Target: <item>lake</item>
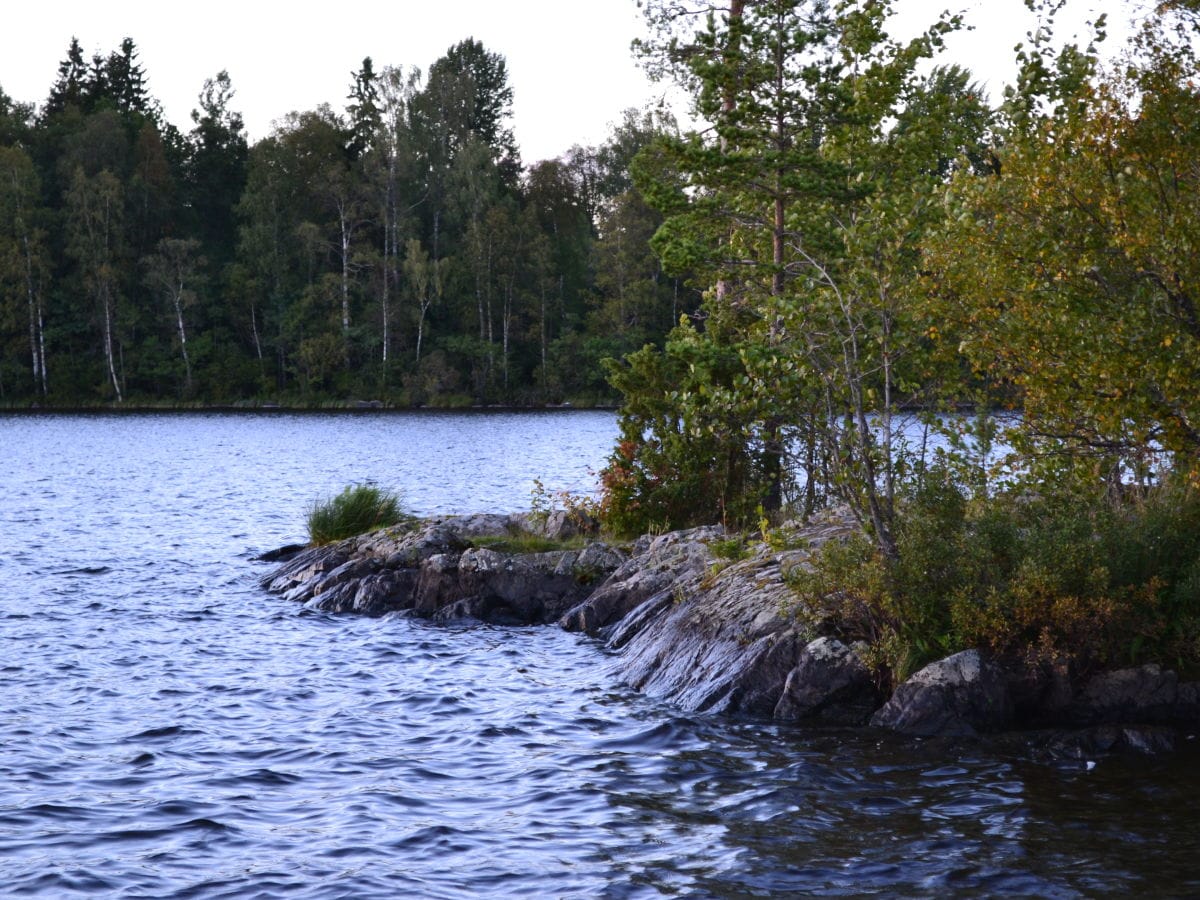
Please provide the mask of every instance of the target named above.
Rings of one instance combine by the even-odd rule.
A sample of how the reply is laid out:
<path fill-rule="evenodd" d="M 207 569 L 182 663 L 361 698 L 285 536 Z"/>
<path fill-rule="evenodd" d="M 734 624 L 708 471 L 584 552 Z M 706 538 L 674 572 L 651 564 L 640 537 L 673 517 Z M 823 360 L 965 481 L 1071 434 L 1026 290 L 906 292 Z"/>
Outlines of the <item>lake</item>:
<path fill-rule="evenodd" d="M 554 628 L 440 627 L 398 616 L 375 619 L 317 614 L 260 590 L 258 553 L 303 538 L 306 505 L 358 480 L 400 489 L 414 513 L 527 510 L 535 477 L 549 490 L 588 490 L 616 437 L 616 418 L 609 412 L 468 413 L 0 415 L 0 895 L 55 897 L 548 897 L 1014 896 L 1193 896 L 1200 893 L 1200 758 L 1194 743 L 1164 759 L 1111 758 L 1088 764 L 1033 761 L 1015 745 L 935 745 L 877 733 L 810 729 L 767 722 L 684 715 L 618 684 L 607 652 L 591 639 Z"/>

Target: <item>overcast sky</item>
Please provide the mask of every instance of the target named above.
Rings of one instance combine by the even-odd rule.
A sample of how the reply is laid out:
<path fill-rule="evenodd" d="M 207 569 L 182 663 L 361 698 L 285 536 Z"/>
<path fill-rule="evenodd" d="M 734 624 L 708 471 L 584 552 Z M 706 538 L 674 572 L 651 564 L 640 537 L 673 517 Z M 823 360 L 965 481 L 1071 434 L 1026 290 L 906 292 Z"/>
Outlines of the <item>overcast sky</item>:
<path fill-rule="evenodd" d="M 636 0 L 360 0 L 315 6 L 256 3 L 251 0 L 210 0 L 203 4 L 176 4 L 145 0 L 59 0 L 50 4 L 25 4 L 0 33 L 0 87 L 17 100 L 40 103 L 47 94 L 72 36 L 78 37 L 86 54 L 111 52 L 126 35 L 135 39 L 152 94 L 161 102 L 168 118 L 186 132 L 204 80 L 226 68 L 237 93 L 232 106 L 242 112 L 252 141 L 268 134 L 273 121 L 290 111 L 311 109 L 324 101 L 343 110 L 352 74 L 368 55 L 378 69 L 390 64 L 426 68 L 452 45 L 470 35 L 506 58 L 514 94 L 514 130 L 526 163 L 558 156 L 572 145 L 602 142 L 623 109 L 659 98 L 664 88 L 650 84 L 629 54 L 629 42 L 644 31 Z M 1012 49 L 1031 25 L 1021 0 L 959 0 L 975 31 L 955 37 L 949 57 L 971 68 L 995 96 L 1012 74 Z M 1125 1 L 1069 0 L 1071 28 L 1106 8 L 1115 26 L 1123 26 Z M 900 0 L 905 26 L 930 20 L 947 4 L 933 0 Z M 1123 27 L 1113 27 L 1111 44 L 1124 33 Z"/>

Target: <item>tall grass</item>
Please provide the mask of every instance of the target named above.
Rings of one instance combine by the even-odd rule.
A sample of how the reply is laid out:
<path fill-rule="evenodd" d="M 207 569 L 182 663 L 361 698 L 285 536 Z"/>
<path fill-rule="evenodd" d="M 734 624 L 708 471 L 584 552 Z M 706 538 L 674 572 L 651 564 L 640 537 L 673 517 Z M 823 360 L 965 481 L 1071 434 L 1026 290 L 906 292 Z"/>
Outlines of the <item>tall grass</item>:
<path fill-rule="evenodd" d="M 348 486 L 332 498 L 316 500 L 308 507 L 307 522 L 310 542 L 316 546 L 326 544 L 399 523 L 407 519 L 398 495 L 371 484 L 357 484 Z"/>

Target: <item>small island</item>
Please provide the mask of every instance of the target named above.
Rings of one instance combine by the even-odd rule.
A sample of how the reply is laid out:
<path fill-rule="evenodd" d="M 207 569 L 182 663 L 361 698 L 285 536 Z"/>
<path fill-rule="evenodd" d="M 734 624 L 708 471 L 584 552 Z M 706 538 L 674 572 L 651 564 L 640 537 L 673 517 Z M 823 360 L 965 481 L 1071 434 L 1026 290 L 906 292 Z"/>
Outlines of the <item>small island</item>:
<path fill-rule="evenodd" d="M 1113 751 L 1156 753 L 1174 748 L 1179 733 L 1200 728 L 1200 686 L 1154 664 L 1100 671 L 1075 679 L 1069 666 L 1012 658 L 1002 661 L 972 648 L 932 662 L 893 687 L 882 681 L 868 644 L 841 640 L 848 623 L 837 604 L 806 605 L 798 588 L 814 572 L 814 561 L 833 547 L 846 547 L 857 531 L 852 515 L 833 509 L 803 525 L 786 525 L 765 539 L 745 540 L 717 526 L 692 528 L 615 544 L 597 538 L 589 522 L 569 513 L 451 516 L 416 520 L 315 547 L 283 549 L 284 563 L 261 581 L 264 587 L 316 610 L 377 615 L 401 613 L 444 623 L 472 620 L 507 625 L 554 625 L 593 636 L 616 655 L 618 677 L 638 689 L 689 711 L 751 716 L 819 726 L 873 726 L 912 736 L 962 738 L 1022 729 L 1040 753 L 1079 759 Z"/>
<path fill-rule="evenodd" d="M 967 734 L 1021 727 L 1083 727 L 1093 746 L 1156 749 L 1171 744 L 1171 727 L 1196 728 L 1200 643 L 1200 280 L 1192 240 L 1200 179 L 1194 12 L 1168 5 L 1137 24 L 1119 66 L 1101 64 L 1102 20 L 1091 43 L 1054 45 L 1055 7 L 1018 53 L 1019 79 L 993 108 L 965 67 L 932 65 L 962 20 L 947 13 L 906 43 L 887 36 L 887 4 L 831 10 L 799 4 L 732 4 L 718 16 L 684 4 L 649 3 L 644 54 L 691 93 L 704 128 L 661 136 L 635 158 L 634 187 L 662 217 L 650 244 L 665 270 L 701 292 L 701 302 L 660 341 L 603 363 L 620 398 L 619 435 L 594 498 L 567 500 L 563 507 L 599 524 L 607 542 L 533 556 L 478 544 L 529 523 L 492 519 L 482 534 L 457 519 L 307 552 L 272 580 L 272 587 L 328 609 L 395 603 L 424 616 L 562 623 L 606 640 L 628 683 L 692 709 L 888 727 L 908 734 Z"/>

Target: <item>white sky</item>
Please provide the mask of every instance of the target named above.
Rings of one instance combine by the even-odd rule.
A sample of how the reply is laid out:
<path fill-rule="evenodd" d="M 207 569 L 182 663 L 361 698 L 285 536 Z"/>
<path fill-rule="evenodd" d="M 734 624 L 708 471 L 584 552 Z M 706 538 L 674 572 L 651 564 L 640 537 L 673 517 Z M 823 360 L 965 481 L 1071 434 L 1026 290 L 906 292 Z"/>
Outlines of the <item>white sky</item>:
<path fill-rule="evenodd" d="M 370 55 L 377 71 L 385 65 L 415 65 L 424 70 L 457 41 L 471 36 L 505 57 L 514 94 L 514 129 L 525 163 L 558 156 L 574 144 L 599 144 L 627 106 L 642 106 L 665 90 L 649 83 L 629 54 L 629 42 L 644 31 L 635 0 L 347 0 L 331 5 L 261 3 L 254 0 L 210 0 L 202 5 L 140 0 L 60 0 L 52 3 L 23 4 L 0 32 L 0 86 L 16 100 L 39 103 L 45 99 L 72 36 L 77 36 L 88 58 L 95 51 L 108 55 L 126 35 L 135 39 L 152 94 L 162 103 L 168 119 L 186 132 L 204 80 L 227 68 L 236 92 L 232 107 L 243 114 L 251 141 L 269 134 L 272 122 L 292 110 L 308 110 L 325 101 L 342 111 L 353 71 Z M 955 36 L 946 60 L 966 65 L 995 97 L 1012 73 L 1012 49 L 1032 24 L 1021 0 L 958 0 L 975 31 Z M 1124 33 L 1126 0 L 1068 0 L 1072 27 L 1106 8 L 1111 19 L 1109 45 L 1116 46 Z M 906 22 L 930 21 L 947 4 L 938 0 L 898 0 Z"/>

